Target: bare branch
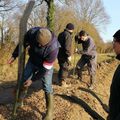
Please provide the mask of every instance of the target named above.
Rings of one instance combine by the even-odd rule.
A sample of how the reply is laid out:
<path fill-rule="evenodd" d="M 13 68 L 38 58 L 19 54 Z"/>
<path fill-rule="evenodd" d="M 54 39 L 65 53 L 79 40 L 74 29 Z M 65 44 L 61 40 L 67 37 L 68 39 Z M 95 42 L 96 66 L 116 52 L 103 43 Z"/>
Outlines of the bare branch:
<path fill-rule="evenodd" d="M 71 5 L 72 2 L 73 4 L 75 0 L 59 0 L 60 3 L 68 5 Z"/>
<path fill-rule="evenodd" d="M 105 11 L 105 9 L 101 0 L 88 0 L 90 1 L 86 0 L 77 0 L 77 2 L 75 4 L 75 8 L 77 12 L 76 13 L 80 20 L 88 22 L 95 25 L 96 27 L 104 25 L 108 23 L 109 23 L 109 17 Z"/>
<path fill-rule="evenodd" d="M 7 9 L 1 10 L 0 11 L 0 12 L 9 11 L 15 8 L 17 5 L 16 5 L 12 7 Z"/>
<path fill-rule="evenodd" d="M 11 10 L 17 6 L 17 3 L 12 0 L 3 0 L 5 1 L 1 0 L 0 3 L 0 12 L 7 11 Z"/>
<path fill-rule="evenodd" d="M 33 7 L 36 8 L 36 7 L 41 5 L 44 1 L 45 0 L 41 0 L 43 1 L 39 1 L 41 2 Z"/>

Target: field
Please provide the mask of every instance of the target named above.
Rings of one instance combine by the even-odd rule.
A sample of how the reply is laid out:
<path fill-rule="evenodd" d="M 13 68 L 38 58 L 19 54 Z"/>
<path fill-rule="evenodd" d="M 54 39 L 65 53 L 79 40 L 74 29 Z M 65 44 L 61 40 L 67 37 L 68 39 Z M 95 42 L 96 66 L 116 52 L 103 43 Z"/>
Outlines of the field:
<path fill-rule="evenodd" d="M 83 78 L 84 82 L 81 82 L 74 77 L 67 78 L 66 81 L 68 85 L 68 87 L 63 86 L 63 87 L 56 85 L 57 75 L 58 65 L 56 60 L 55 67 L 55 72 L 53 77 L 54 99 L 54 120 L 100 120 L 96 118 L 95 117 L 95 113 L 96 114 L 105 119 L 106 119 L 107 115 L 106 111 L 108 107 L 109 94 L 109 90 L 112 78 L 114 72 L 116 67 L 119 63 L 118 61 L 114 59 L 114 54 L 100 54 L 99 53 L 98 58 L 97 79 L 93 90 L 88 89 L 87 86 L 88 81 L 89 83 L 89 78 L 88 71 L 84 71 Z M 5 51 L 0 52 L 1 59 L 0 60 L 0 120 L 10 120 L 13 106 L 13 96 L 12 92 L 14 88 L 17 78 L 17 59 L 14 64 L 10 65 L 7 64 L 7 61 L 11 55 L 10 52 L 11 54 L 12 48 L 9 53 L 4 55 Z M 42 89 L 41 83 L 42 82 L 38 81 L 32 85 L 29 90 L 27 98 L 25 100 L 25 106 L 22 108 L 18 109 L 17 114 L 16 120 L 42 120 L 45 115 L 45 104 L 44 93 Z M 74 62 L 76 63 L 80 56 L 76 55 L 75 60 L 73 56 L 72 59 L 72 64 L 74 67 Z"/>

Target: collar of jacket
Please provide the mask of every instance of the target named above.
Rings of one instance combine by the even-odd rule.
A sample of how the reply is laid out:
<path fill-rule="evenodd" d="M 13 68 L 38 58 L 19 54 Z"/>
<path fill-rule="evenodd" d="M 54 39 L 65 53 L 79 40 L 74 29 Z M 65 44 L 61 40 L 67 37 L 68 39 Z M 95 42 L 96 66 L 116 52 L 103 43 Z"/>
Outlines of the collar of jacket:
<path fill-rule="evenodd" d="M 120 60 L 120 55 L 119 53 L 116 57 L 116 59 Z"/>
<path fill-rule="evenodd" d="M 69 30 L 65 29 L 63 30 L 66 31 L 71 34 L 72 34 Z"/>

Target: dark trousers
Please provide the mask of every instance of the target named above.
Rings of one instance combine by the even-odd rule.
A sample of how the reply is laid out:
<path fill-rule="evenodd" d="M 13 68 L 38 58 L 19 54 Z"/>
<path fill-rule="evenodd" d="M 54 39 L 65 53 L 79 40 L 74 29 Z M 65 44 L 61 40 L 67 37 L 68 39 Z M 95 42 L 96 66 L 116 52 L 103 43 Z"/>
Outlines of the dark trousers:
<path fill-rule="evenodd" d="M 108 116 L 107 119 L 108 120 L 120 120 L 120 114 L 119 114 L 114 118 L 112 118 Z"/>
<path fill-rule="evenodd" d="M 83 68 L 85 65 L 86 64 L 87 64 L 90 76 L 90 84 L 91 84 L 95 81 L 96 67 L 97 66 L 96 59 L 98 57 L 91 58 L 85 57 L 87 56 L 82 55 L 80 59 L 77 63 L 76 68 L 77 74 L 80 80 L 82 80 L 82 72 Z"/>
<path fill-rule="evenodd" d="M 58 59 L 59 68 L 58 75 L 58 81 L 61 82 L 63 81 L 61 80 L 64 80 L 68 77 L 70 64 L 69 63 L 66 59 Z"/>

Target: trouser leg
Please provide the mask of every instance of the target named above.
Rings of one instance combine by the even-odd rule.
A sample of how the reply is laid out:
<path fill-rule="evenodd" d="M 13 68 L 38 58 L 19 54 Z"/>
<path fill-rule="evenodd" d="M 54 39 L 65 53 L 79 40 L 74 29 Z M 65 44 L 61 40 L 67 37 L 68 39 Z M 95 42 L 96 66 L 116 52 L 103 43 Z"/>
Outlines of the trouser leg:
<path fill-rule="evenodd" d="M 96 66 L 96 61 L 97 60 L 94 59 L 90 60 L 88 64 L 90 75 L 90 86 L 93 85 L 96 80 L 96 68 L 97 64 Z"/>
<path fill-rule="evenodd" d="M 82 81 L 82 72 L 83 68 L 86 63 L 86 61 L 82 56 L 79 61 L 78 61 L 76 66 L 76 70 L 78 77 L 79 80 Z"/>
<path fill-rule="evenodd" d="M 44 120 L 53 120 L 53 94 L 52 83 L 53 69 L 54 68 L 51 69 L 47 72 L 45 74 L 42 78 L 43 85 L 43 89 L 45 93 L 46 106 L 47 110 L 46 112 L 46 116 Z"/>
<path fill-rule="evenodd" d="M 68 65 L 67 61 L 59 61 L 59 64 L 60 68 L 58 74 L 58 80 L 61 86 L 62 82 L 63 81 L 68 77 L 69 71 L 69 63 Z"/>

